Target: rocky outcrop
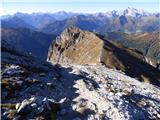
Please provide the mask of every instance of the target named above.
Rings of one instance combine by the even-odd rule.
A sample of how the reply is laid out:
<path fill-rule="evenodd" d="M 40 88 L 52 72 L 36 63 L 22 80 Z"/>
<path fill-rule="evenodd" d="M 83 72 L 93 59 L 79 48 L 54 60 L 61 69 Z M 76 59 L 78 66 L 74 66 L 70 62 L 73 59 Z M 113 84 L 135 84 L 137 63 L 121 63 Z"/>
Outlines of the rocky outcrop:
<path fill-rule="evenodd" d="M 146 62 L 142 53 L 134 49 L 127 48 L 114 42 L 109 41 L 104 39 L 103 37 L 87 31 L 83 31 L 79 29 L 74 27 L 69 27 L 71 28 L 68 28 L 59 36 L 57 38 L 52 44 L 50 47 L 48 57 L 48 61 L 53 62 L 51 63 L 70 64 L 83 64 L 81 65 L 88 64 L 95 64 L 102 63 L 106 65 L 107 67 L 116 69 L 121 70 L 127 74 L 142 81 L 149 82 L 150 82 L 157 85 L 157 82 L 159 85 L 160 75 L 160 71 L 156 69 L 147 63 Z"/>
<path fill-rule="evenodd" d="M 50 47 L 48 55 L 48 61 L 50 61 L 54 63 L 63 63 L 84 64 L 94 64 L 100 62 L 100 58 L 101 50 L 103 45 L 103 41 L 93 33 L 87 31 L 83 31 L 79 29 L 74 27 L 70 27 L 70 28 L 64 30 L 64 31 L 61 35 L 57 37 L 55 41 L 54 40 L 52 44 Z"/>

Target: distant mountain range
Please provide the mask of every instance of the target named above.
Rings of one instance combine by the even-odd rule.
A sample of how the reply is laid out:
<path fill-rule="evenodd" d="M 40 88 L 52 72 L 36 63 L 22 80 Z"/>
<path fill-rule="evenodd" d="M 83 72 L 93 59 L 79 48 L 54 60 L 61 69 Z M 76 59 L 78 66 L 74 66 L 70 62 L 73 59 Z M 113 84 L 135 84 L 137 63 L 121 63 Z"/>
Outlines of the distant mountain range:
<path fill-rule="evenodd" d="M 34 13 L 30 14 L 24 13 L 17 13 L 13 15 L 9 15 L 1 16 L 2 38 L 7 40 L 11 45 L 16 46 L 16 48 L 28 53 L 38 56 L 42 58 L 46 58 L 48 49 L 50 44 L 52 40 L 54 40 L 56 36 L 61 34 L 65 29 L 71 26 L 77 27 L 83 30 L 87 30 L 101 35 L 110 40 L 114 40 L 128 47 L 132 47 L 137 49 L 141 51 L 145 55 L 154 59 L 159 60 L 159 50 L 158 52 L 159 47 L 156 47 L 160 44 L 157 44 L 159 40 L 157 33 L 155 38 L 152 32 L 159 32 L 160 31 L 160 27 L 159 23 L 160 13 L 150 13 L 140 10 L 133 8 L 126 8 L 128 9 L 117 11 L 115 10 L 103 13 L 86 14 L 82 13 L 75 13 L 62 11 L 55 13 Z M 138 41 L 139 37 L 136 36 L 137 32 L 140 36 L 144 32 L 151 32 L 151 33 L 151 37 L 149 33 L 148 36 L 143 38 L 141 42 Z M 154 37 L 155 40 L 154 43 L 155 49 L 147 52 L 150 44 L 152 44 L 152 38 Z M 132 38 L 136 40 L 131 41 Z M 130 35 L 130 37 L 126 37 Z M 149 37 L 149 42 L 148 40 Z"/>
<path fill-rule="evenodd" d="M 127 32 L 125 33 L 145 32 L 160 31 L 159 20 L 159 13 L 149 13 L 142 10 L 140 10 L 133 8 L 126 8 L 128 9 L 118 11 L 114 10 L 109 12 L 103 13 L 86 14 L 82 13 L 74 13 L 62 11 L 55 13 L 34 13 L 30 14 L 22 13 L 17 13 L 11 16 L 10 15 L 6 16 L 2 16 L 2 27 L 12 27 L 16 28 L 17 27 L 21 27 L 34 28 L 38 30 L 46 33 L 59 34 L 66 28 L 69 26 L 76 26 L 82 29 L 97 32 L 102 34 L 106 32 L 116 31 Z M 18 20 L 17 24 L 13 25 L 15 22 L 15 18 L 18 19 L 18 18 L 21 20 Z M 23 26 L 20 24 L 24 24 Z"/>
<path fill-rule="evenodd" d="M 25 22 L 25 23 L 30 25 L 38 29 L 40 29 L 44 27 L 44 26 L 53 22 L 57 20 L 62 20 L 66 19 L 70 17 L 73 17 L 75 15 L 79 15 L 76 13 L 72 13 L 70 12 L 68 13 L 64 11 L 59 11 L 61 12 L 53 13 L 31 13 L 33 14 L 21 13 L 19 12 L 13 15 L 7 15 L 1 16 L 2 20 L 2 24 L 4 22 L 11 21 L 13 19 L 14 22 L 15 17 L 21 19 L 21 21 Z"/>

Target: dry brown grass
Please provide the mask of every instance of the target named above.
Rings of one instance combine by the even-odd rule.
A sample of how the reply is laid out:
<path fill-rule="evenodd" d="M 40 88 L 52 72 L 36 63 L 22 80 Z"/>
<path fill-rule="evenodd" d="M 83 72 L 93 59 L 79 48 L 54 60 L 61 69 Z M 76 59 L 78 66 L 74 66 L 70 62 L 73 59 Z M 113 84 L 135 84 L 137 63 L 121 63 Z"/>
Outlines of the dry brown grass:
<path fill-rule="evenodd" d="M 4 108 L 15 109 L 16 104 L 6 103 L 2 104 L 0 104 L 1 108 Z"/>
<path fill-rule="evenodd" d="M 9 85 L 9 80 L 7 79 L 2 79 L 1 81 L 1 85 L 4 86 L 4 87 Z"/>

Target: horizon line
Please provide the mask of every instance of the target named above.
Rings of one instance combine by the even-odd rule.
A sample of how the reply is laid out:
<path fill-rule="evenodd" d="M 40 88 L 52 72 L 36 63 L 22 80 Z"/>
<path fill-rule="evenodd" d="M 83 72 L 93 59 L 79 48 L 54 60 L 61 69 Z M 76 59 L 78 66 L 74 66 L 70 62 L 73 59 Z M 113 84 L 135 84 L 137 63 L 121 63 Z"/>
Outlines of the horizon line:
<path fill-rule="evenodd" d="M 125 10 L 128 8 L 140 10 L 144 10 L 142 11 L 153 14 L 157 14 L 160 13 L 160 11 L 156 12 L 153 12 L 149 11 L 139 8 L 129 7 L 128 5 L 128 7 L 123 9 L 109 10 L 98 12 L 92 11 L 94 12 L 79 12 L 75 10 L 75 11 L 62 10 L 58 10 L 53 12 L 45 11 L 37 11 L 33 12 L 35 11 L 29 12 L 24 12 L 16 11 L 15 13 L 3 14 L 0 15 L 1 16 L 14 15 L 18 13 L 29 14 L 29 15 L 34 14 L 39 14 L 37 13 L 42 14 L 46 14 L 44 13 L 52 14 L 60 12 L 72 13 L 79 14 L 90 14 L 105 13 L 114 11 L 118 11 Z"/>

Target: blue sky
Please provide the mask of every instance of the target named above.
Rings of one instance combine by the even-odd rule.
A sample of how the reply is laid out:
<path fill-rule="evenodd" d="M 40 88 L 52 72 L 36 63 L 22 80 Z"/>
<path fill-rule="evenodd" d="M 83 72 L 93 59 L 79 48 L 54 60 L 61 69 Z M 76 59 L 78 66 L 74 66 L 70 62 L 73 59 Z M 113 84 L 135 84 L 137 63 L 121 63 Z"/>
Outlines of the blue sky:
<path fill-rule="evenodd" d="M 74 12 L 87 13 L 104 12 L 112 10 L 117 10 L 124 9 L 128 7 L 131 7 L 140 9 L 144 9 L 145 11 L 154 12 L 160 12 L 159 6 L 160 8 L 159 0 L 1 0 L 2 2 L 2 6 L 0 14 L 2 15 L 7 14 L 13 14 L 17 12 L 23 12 L 27 13 L 38 12 L 50 12 L 65 11 L 70 12 L 68 11 Z"/>

